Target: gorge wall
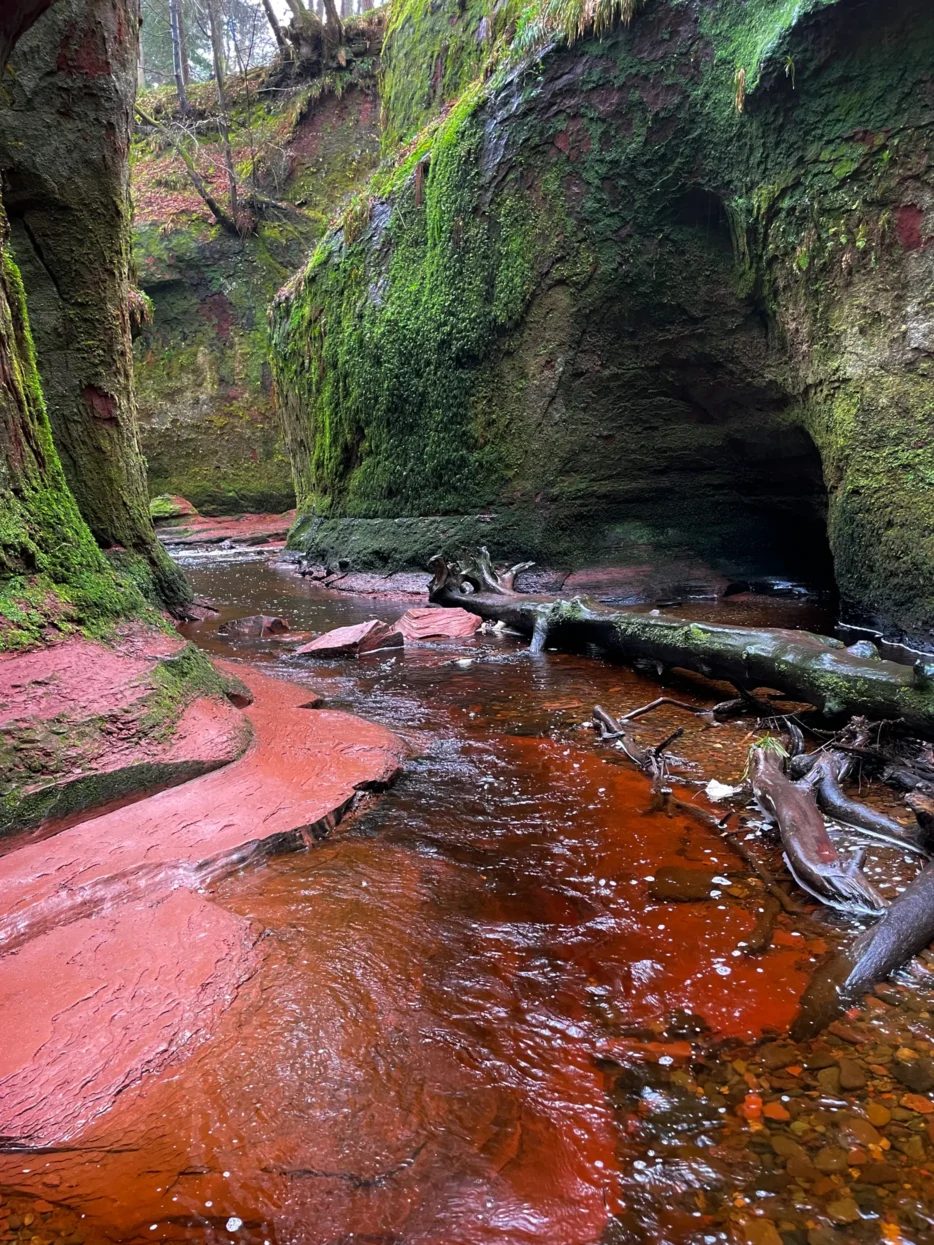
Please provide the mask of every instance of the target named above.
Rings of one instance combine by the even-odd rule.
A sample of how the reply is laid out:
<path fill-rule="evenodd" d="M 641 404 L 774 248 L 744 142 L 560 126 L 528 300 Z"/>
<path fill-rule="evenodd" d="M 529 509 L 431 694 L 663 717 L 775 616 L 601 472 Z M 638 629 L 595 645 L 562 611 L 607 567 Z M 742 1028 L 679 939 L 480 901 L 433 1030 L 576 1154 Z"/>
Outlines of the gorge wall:
<path fill-rule="evenodd" d="M 276 300 L 273 358 L 296 476 L 300 515 L 291 542 L 318 555 L 346 554 L 362 565 L 421 563 L 433 552 L 483 540 L 496 553 L 572 565 L 690 556 L 731 575 L 790 574 L 839 585 L 845 620 L 934 644 L 934 531 L 932 527 L 932 185 L 928 154 L 934 110 L 934 16 L 921 1 L 650 0 L 625 24 L 633 5 L 484 5 L 411 1 L 395 6 L 384 48 L 382 85 L 388 150 L 395 152 Z"/>
<path fill-rule="evenodd" d="M 275 408 L 268 357 L 266 310 L 275 293 L 325 229 L 336 205 L 371 173 L 378 155 L 378 105 L 375 70 L 381 32 L 378 19 L 367 19 L 350 30 L 350 63 L 304 81 L 266 83 L 259 73 L 231 84 L 234 159 L 240 174 L 266 196 L 256 232 L 238 238 L 218 227 L 162 132 L 141 125 L 134 147 L 133 182 L 135 204 L 134 251 L 139 286 L 151 301 L 151 313 L 142 324 L 136 340 L 136 375 L 142 449 L 147 461 L 151 494 L 181 494 L 204 513 L 281 512 L 294 505 L 292 473 Z M 216 105 L 211 82 L 192 86 L 187 126 L 196 130 L 202 147 L 218 143 Z M 163 125 L 178 123 L 175 96 L 169 88 L 146 94 L 144 109 Z M 219 155 L 207 174 L 222 196 L 225 184 Z"/>

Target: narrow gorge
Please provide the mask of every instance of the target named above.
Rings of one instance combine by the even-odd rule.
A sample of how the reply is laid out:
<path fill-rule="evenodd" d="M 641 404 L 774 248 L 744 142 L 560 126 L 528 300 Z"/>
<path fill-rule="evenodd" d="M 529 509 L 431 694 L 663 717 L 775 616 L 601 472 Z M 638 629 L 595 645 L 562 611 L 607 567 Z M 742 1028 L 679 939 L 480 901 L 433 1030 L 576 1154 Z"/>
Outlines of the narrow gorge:
<path fill-rule="evenodd" d="M 529 1245 L 927 1245 L 934 1240 L 934 184 L 934 12 L 921 0 L 399 0 L 366 10 L 360 0 L 7 0 L 0 13 L 0 1019 L 0 1245 Z"/>

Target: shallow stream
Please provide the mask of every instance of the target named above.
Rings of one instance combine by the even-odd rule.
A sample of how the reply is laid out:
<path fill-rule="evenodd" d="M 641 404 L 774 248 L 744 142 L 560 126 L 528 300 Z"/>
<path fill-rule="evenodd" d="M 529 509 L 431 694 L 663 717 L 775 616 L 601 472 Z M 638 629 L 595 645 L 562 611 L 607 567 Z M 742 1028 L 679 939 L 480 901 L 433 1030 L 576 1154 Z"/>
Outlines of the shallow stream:
<path fill-rule="evenodd" d="M 393 790 L 367 799 L 326 843 L 225 880 L 213 897 L 265 928 L 263 967 L 225 1011 L 216 1034 L 174 1069 L 126 1090 L 111 1112 L 67 1149 L 0 1159 L 0 1240 L 62 1243 L 190 1241 L 263 1245 L 585 1245 L 662 1242 L 828 1245 L 838 1241 L 932 1241 L 931 1115 L 900 1105 L 907 1088 L 893 1070 L 898 1061 L 927 1065 L 932 1050 L 928 982 L 892 987 L 856 1037 L 837 1034 L 801 1050 L 760 1044 L 784 1034 L 816 958 L 849 927 L 823 915 L 777 917 L 769 949 L 754 955 L 748 945 L 763 913 L 763 885 L 720 836 L 689 819 L 652 811 L 648 781 L 583 726 L 598 701 L 619 714 L 657 697 L 657 683 L 585 656 L 530 655 L 522 641 L 492 635 L 337 663 L 288 658 L 282 641 L 228 641 L 217 634 L 218 622 L 249 613 L 281 614 L 293 627 L 318 631 L 371 617 L 394 618 L 414 602 L 342 596 L 252 560 L 204 562 L 189 570 L 197 592 L 223 606 L 220 617 L 185 630 L 210 651 L 309 684 L 327 703 L 389 726 L 408 741 L 413 757 Z M 659 741 L 680 725 L 685 779 L 738 779 L 750 740 L 749 723 L 713 727 L 666 708 L 642 719 L 642 739 Z M 709 899 L 659 902 L 652 889 L 659 871 L 691 868 L 717 875 Z M 812 624 L 806 605 L 738 602 L 729 608 L 752 621 Z M 898 854 L 883 848 L 874 853 L 887 878 L 900 877 Z M 781 867 L 773 843 L 750 828 L 764 857 Z"/>

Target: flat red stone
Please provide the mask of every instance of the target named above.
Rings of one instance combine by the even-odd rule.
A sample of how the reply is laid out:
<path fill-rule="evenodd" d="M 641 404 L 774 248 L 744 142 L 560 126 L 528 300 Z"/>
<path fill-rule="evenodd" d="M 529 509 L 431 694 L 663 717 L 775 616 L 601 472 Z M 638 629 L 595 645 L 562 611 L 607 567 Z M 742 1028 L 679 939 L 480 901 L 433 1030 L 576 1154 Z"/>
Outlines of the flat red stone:
<path fill-rule="evenodd" d="M 265 857 L 306 846 L 336 823 L 359 790 L 389 783 L 400 770 L 405 745 L 385 729 L 340 712 L 299 707 L 315 702 L 308 689 L 266 676 L 249 667 L 225 667 L 247 684 L 256 699 L 242 715 L 252 723 L 255 741 L 239 761 L 222 770 L 65 829 L 53 839 L 30 843 L 0 859 L 0 1006 L 4 1036 L 0 1058 L 0 1135 L 46 1146 L 74 1136 L 127 1086 L 184 1054 L 186 1048 L 211 1033 L 216 1016 L 235 998 L 237 986 L 253 971 L 255 933 L 247 922 L 218 909 L 198 892 L 210 882 Z"/>
<path fill-rule="evenodd" d="M 393 624 L 393 629 L 401 632 L 407 643 L 434 638 L 459 638 L 473 636 L 482 625 L 482 619 L 477 615 L 457 607 L 450 608 L 418 608 L 410 609 Z"/>
<path fill-rule="evenodd" d="M 203 544 L 214 544 L 228 540 L 234 543 L 250 545 L 271 543 L 285 538 L 295 519 L 295 511 L 291 510 L 280 515 L 258 515 L 252 514 L 211 518 L 198 515 L 158 527 L 157 535 L 162 542 L 171 546 L 185 546 Z"/>
<path fill-rule="evenodd" d="M 379 620 L 373 619 L 359 624 L 333 629 L 295 650 L 296 654 L 305 654 L 320 657 L 342 657 L 355 656 L 385 648 L 400 647 L 404 641 L 402 635 L 389 625 Z"/>
<path fill-rule="evenodd" d="M 144 1076 L 156 1073 L 203 1039 L 260 961 L 255 949 L 260 929 L 188 890 L 176 890 L 154 904 L 132 899 L 109 912 L 55 928 L 0 961 L 0 1010 L 4 1017 L 4 1040 L 0 1048 L 0 1133 L 31 1145 L 52 1145 L 74 1136 L 109 1107 L 120 1090 Z"/>

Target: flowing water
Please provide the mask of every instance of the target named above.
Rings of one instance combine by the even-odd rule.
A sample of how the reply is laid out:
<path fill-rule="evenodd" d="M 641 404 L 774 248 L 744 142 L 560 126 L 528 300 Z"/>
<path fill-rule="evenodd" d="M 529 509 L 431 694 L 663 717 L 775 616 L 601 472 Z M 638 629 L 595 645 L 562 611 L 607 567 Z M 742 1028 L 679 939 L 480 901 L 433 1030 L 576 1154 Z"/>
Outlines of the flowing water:
<path fill-rule="evenodd" d="M 530 655 L 522 641 L 493 635 L 342 662 L 290 660 L 281 641 L 234 642 L 217 635 L 218 621 L 258 612 L 281 614 L 296 628 L 318 630 L 375 616 L 392 620 L 410 603 L 331 594 L 257 561 L 204 562 L 190 572 L 196 591 L 224 606 L 220 618 L 185 628 L 206 649 L 309 684 L 332 706 L 381 722 L 405 736 L 413 757 L 395 788 L 369 800 L 324 844 L 227 879 L 212 892 L 216 901 L 258 922 L 265 932 L 263 966 L 223 1014 L 217 1032 L 175 1068 L 127 1089 L 110 1112 L 67 1148 L 0 1159 L 0 1239 L 30 1242 L 248 1242 L 252 1245 L 584 1245 L 654 1241 L 829 1245 L 834 1241 L 929 1240 L 926 1115 L 906 1120 L 901 1131 L 916 1141 L 907 1176 L 872 1182 L 858 1176 L 889 1149 L 866 1107 L 871 1095 L 900 1110 L 890 1067 L 897 1039 L 876 1032 L 857 1060 L 877 1059 L 854 1100 L 841 1097 L 839 1038 L 808 1053 L 767 1058 L 756 1044 L 784 1033 L 816 959 L 845 928 L 831 918 L 778 916 L 768 950 L 752 954 L 751 941 L 767 907 L 762 885 L 720 835 L 689 819 L 653 811 L 648 781 L 583 726 L 595 702 L 621 713 L 658 696 L 657 683 L 585 656 Z M 667 708 L 642 719 L 642 738 L 656 741 L 685 724 L 677 749 L 687 781 L 741 776 L 750 724 L 713 727 Z M 661 901 L 653 890 L 659 871 L 690 868 L 716 874 L 715 890 L 701 902 Z M 927 1052 L 924 997 L 911 1012 L 891 1007 L 919 1059 Z M 771 604 L 769 622 L 814 624 L 806 606 Z M 737 601 L 730 615 L 760 622 L 763 606 Z M 843 1160 L 811 1161 L 821 1148 L 840 1150 Z"/>

